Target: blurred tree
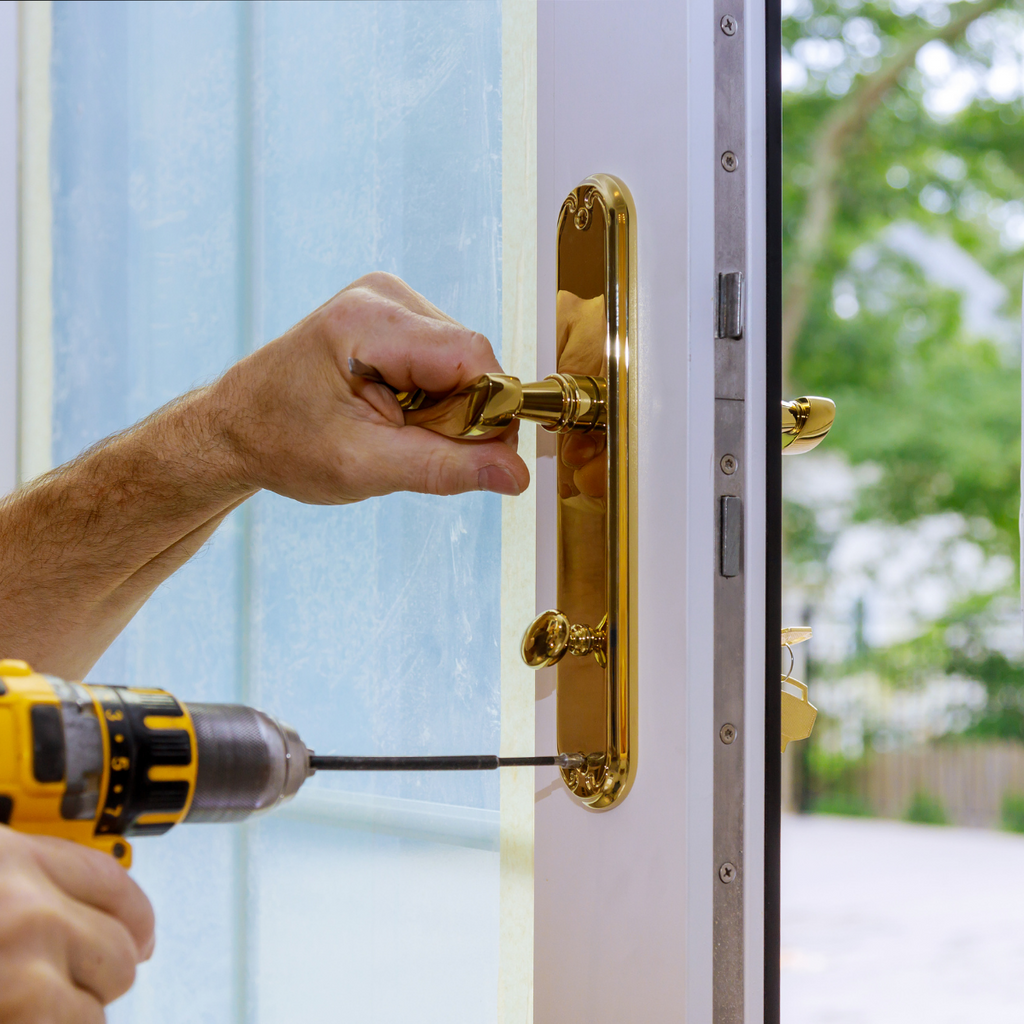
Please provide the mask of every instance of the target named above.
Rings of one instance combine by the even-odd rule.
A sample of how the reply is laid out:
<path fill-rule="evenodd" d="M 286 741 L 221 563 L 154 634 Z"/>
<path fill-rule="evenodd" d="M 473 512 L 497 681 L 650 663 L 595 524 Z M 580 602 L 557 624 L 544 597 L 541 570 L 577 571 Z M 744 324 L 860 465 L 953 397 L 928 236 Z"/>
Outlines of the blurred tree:
<path fill-rule="evenodd" d="M 863 221 L 862 194 L 847 158 L 861 156 L 872 147 L 862 139 L 863 134 L 876 135 L 885 124 L 871 124 L 874 115 L 894 90 L 905 89 L 903 80 L 924 47 L 934 42 L 959 43 L 972 22 L 1002 4 L 1003 0 L 982 0 L 958 5 L 955 18 L 938 27 L 926 23 L 922 17 L 901 18 L 883 5 L 856 5 L 856 17 L 849 17 L 850 5 L 828 5 L 848 14 L 845 19 L 829 13 L 812 20 L 812 34 L 798 40 L 803 43 L 823 41 L 826 51 L 836 54 L 840 51 L 825 40 L 844 40 L 845 74 L 836 74 L 834 67 L 827 81 L 829 97 L 822 97 L 820 90 L 806 106 L 814 116 L 814 127 L 802 145 L 804 197 L 791 232 L 793 243 L 787 262 L 784 294 L 782 343 L 784 368 L 788 365 L 794 343 L 803 328 L 819 262 L 827 252 L 838 212 L 853 213 L 852 223 Z M 786 127 L 787 142 L 794 142 L 791 126 L 796 118 L 788 117 Z M 892 54 L 878 66 L 878 55 L 887 51 Z"/>
<path fill-rule="evenodd" d="M 934 513 L 957 512 L 970 524 L 971 538 L 990 553 L 1019 557 L 1020 457 L 1020 355 L 1012 325 L 1019 317 L 1024 241 L 1024 7 L 995 0 L 952 4 L 933 0 L 784 0 L 784 376 L 788 394 L 819 393 L 836 399 L 839 413 L 827 445 L 853 465 L 875 465 L 874 482 L 859 491 L 855 517 L 904 524 Z M 902 684 L 940 673 L 967 675 L 986 684 L 990 702 L 970 731 L 978 735 L 1024 737 L 1024 666 L 989 645 L 990 627 L 999 607 L 1016 598 L 1016 584 L 1000 593 L 966 597 L 914 639 L 882 650 L 853 652 L 845 665 L 814 669 L 832 675 L 868 665 L 891 683 Z M 787 504 L 787 558 L 806 567 L 821 566 L 832 539 L 807 508 Z M 1005 298 L 1002 309 L 990 302 L 987 315 L 969 300 L 977 283 L 957 274 L 973 265 Z M 934 269 L 951 251 L 970 256 L 944 276 Z M 821 571 L 805 570 L 802 578 L 822 580 Z"/>

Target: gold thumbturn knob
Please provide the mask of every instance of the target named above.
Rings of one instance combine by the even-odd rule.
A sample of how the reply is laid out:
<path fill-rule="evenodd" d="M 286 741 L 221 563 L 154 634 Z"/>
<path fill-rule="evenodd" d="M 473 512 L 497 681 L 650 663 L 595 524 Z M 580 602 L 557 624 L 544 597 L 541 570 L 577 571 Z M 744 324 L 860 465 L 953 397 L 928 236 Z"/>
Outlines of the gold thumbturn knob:
<path fill-rule="evenodd" d="M 580 658 L 592 653 L 602 668 L 606 666 L 607 615 L 603 617 L 596 629 L 584 624 L 572 625 L 564 613 L 556 610 L 548 610 L 541 613 L 530 625 L 525 632 L 521 647 L 522 658 L 527 666 L 537 669 L 553 666 L 567 653 Z"/>
<path fill-rule="evenodd" d="M 836 406 L 829 398 L 809 396 L 795 399 L 790 402 L 782 402 L 782 446 L 785 454 L 799 454 L 813 449 L 825 438 L 835 420 Z"/>

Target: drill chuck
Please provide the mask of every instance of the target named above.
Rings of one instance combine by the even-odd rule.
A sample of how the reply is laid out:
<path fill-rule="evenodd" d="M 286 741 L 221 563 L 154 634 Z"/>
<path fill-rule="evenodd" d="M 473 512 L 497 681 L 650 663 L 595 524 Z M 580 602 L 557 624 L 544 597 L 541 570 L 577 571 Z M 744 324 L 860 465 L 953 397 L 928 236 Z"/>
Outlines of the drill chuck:
<path fill-rule="evenodd" d="M 295 730 L 258 710 L 241 705 L 189 703 L 185 705 L 194 726 L 198 758 L 195 790 L 185 822 L 238 822 L 257 812 L 269 810 L 295 795 L 309 774 L 309 752 Z"/>

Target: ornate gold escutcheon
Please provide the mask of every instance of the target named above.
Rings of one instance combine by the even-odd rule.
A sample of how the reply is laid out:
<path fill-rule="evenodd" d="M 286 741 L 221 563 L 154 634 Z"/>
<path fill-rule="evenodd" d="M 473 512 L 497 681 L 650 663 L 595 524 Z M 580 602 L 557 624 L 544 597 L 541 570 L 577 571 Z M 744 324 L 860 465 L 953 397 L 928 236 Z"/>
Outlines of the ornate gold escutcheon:
<path fill-rule="evenodd" d="M 638 355 L 635 304 L 635 210 L 628 189 L 616 178 L 601 174 L 590 177 L 569 193 L 561 207 L 557 226 L 556 375 L 587 385 L 599 397 L 600 415 L 560 433 L 556 443 L 557 531 L 557 609 L 542 613 L 528 629 L 523 642 L 524 661 L 535 667 L 553 666 L 556 673 L 557 751 L 585 755 L 584 766 L 561 772 L 570 793 L 584 806 L 597 811 L 613 807 L 626 796 L 636 772 L 637 696 L 636 645 L 636 377 Z"/>

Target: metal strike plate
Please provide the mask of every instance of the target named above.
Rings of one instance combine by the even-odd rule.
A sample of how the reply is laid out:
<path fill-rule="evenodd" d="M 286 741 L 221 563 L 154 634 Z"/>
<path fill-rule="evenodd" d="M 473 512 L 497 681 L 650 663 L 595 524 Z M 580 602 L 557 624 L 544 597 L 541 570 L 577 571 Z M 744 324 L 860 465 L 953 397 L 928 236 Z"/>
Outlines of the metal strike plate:
<path fill-rule="evenodd" d="M 603 418 L 593 429 L 559 433 L 556 449 L 557 491 L 557 611 L 544 612 L 527 631 L 523 644 L 523 658 L 534 667 L 556 664 L 557 749 L 561 753 L 584 754 L 585 766 L 561 771 L 572 796 L 592 810 L 606 810 L 624 799 L 636 772 L 637 705 L 636 640 L 636 397 L 635 210 L 628 189 L 617 178 L 601 174 L 586 179 L 566 197 L 560 211 L 557 228 L 556 356 L 558 374 L 572 380 L 593 380 L 602 384 Z"/>

